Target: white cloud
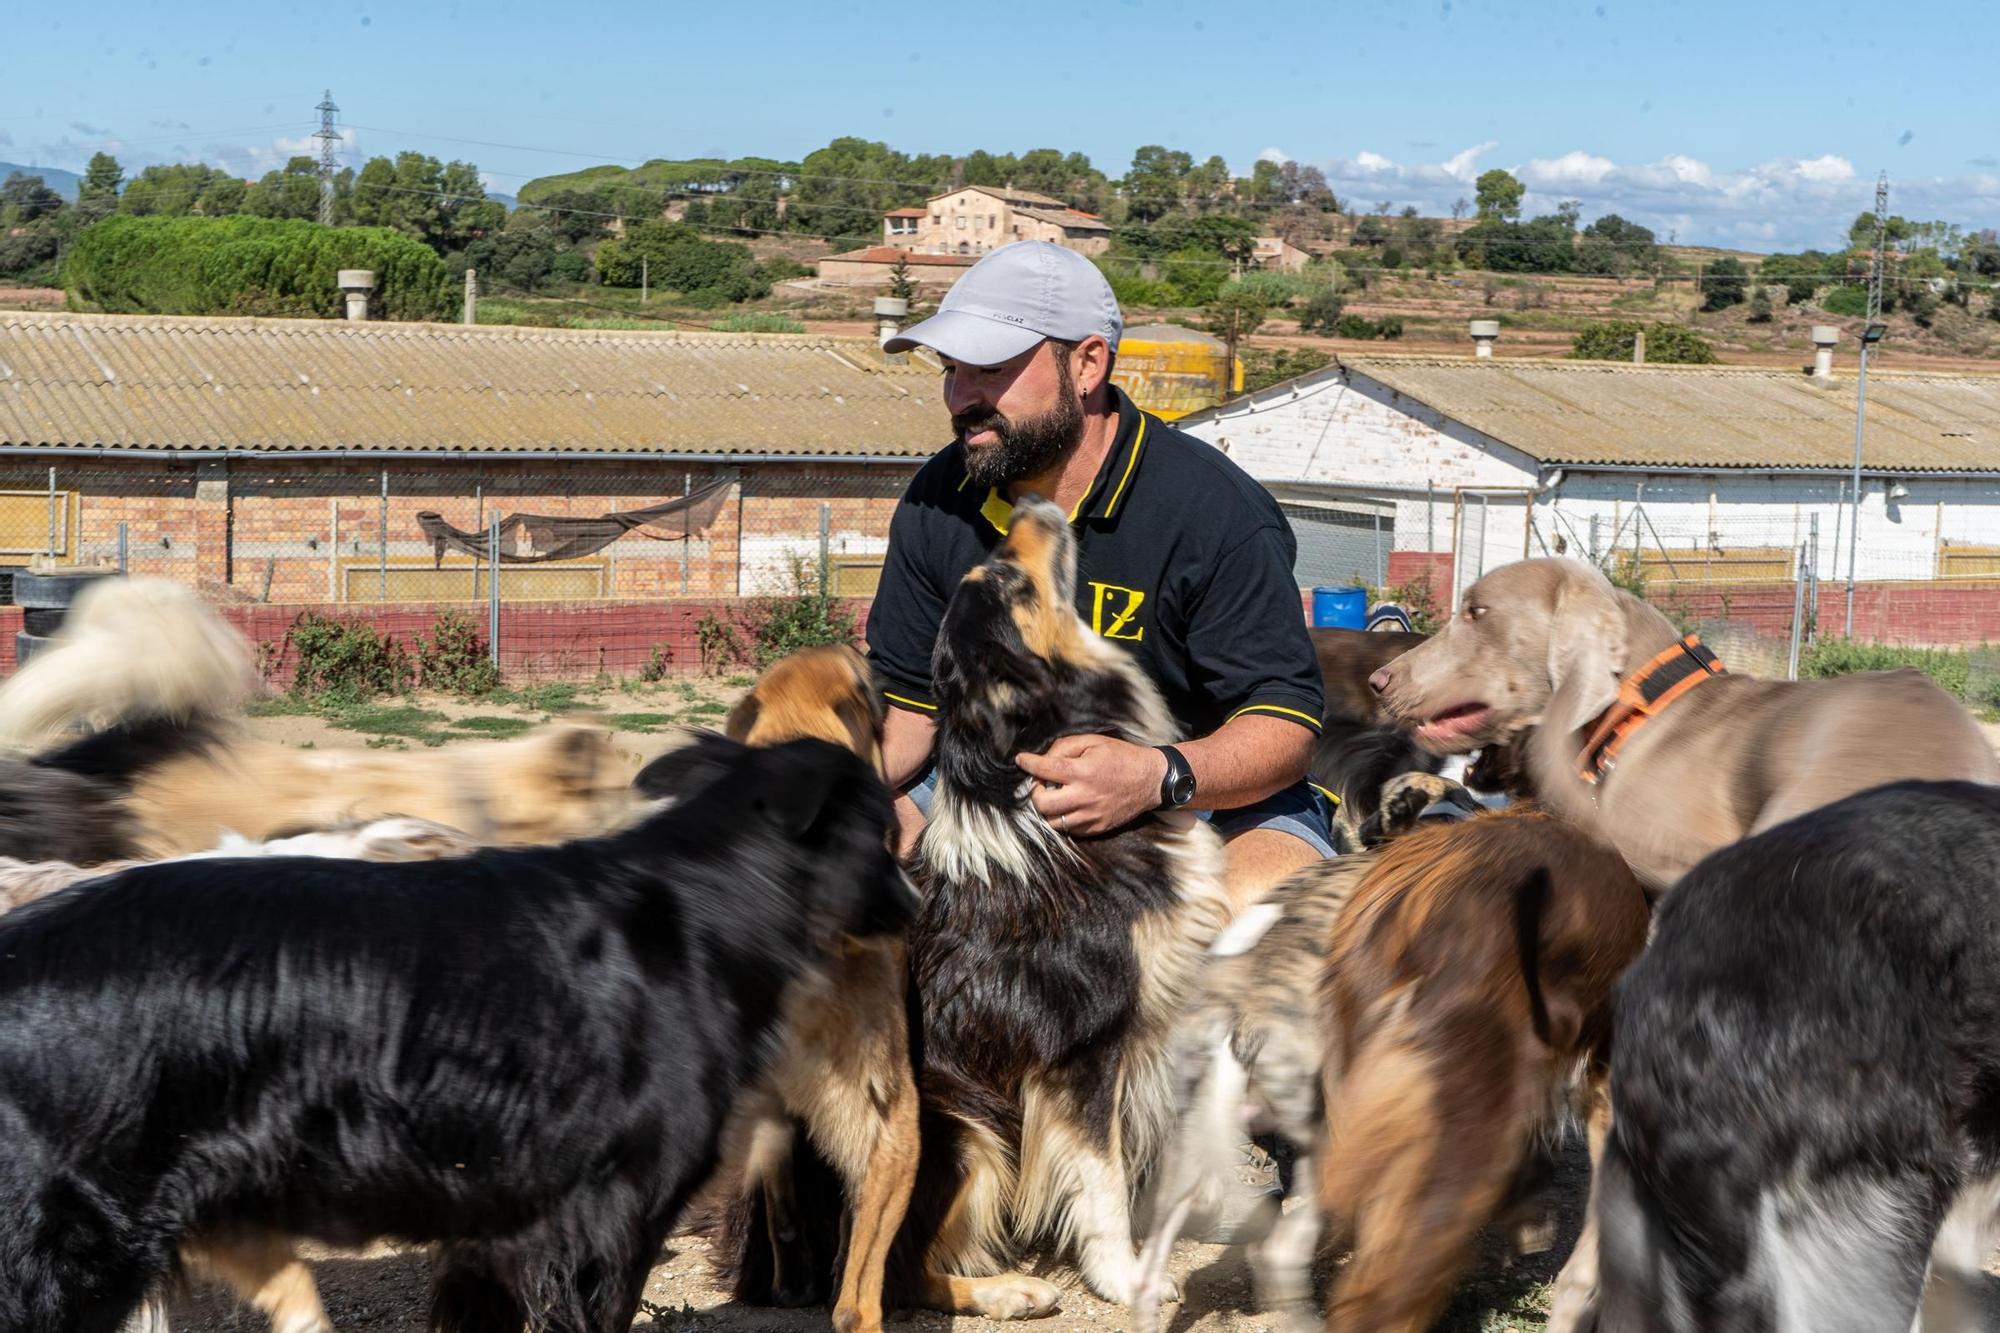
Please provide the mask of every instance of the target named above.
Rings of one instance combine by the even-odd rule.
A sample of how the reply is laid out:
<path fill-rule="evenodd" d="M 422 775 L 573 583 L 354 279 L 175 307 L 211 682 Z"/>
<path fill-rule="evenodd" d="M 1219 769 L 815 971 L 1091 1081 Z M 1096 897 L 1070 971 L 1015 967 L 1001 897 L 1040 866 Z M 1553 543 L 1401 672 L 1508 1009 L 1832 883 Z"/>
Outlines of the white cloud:
<path fill-rule="evenodd" d="M 1291 156 L 1282 149 L 1277 147 L 1267 147 L 1257 154 L 1256 161 L 1268 161 L 1281 164 L 1286 161 L 1291 160 Z"/>
<path fill-rule="evenodd" d="M 1720 168 L 1687 154 L 1671 153 L 1649 162 L 1625 164 L 1589 151 L 1576 150 L 1510 167 L 1528 188 L 1522 211 L 1528 216 L 1552 212 L 1562 199 L 1578 198 L 1586 220 L 1612 212 L 1652 228 L 1664 241 L 1671 234 L 1681 242 L 1787 249 L 1831 245 L 1842 237 L 1855 214 L 1871 206 L 1873 180 L 1860 175 L 1850 160 L 1832 153 L 1780 157 L 1733 168 Z M 1366 207 L 1386 198 L 1398 205 L 1415 204 L 1425 215 L 1445 215 L 1478 174 L 1480 160 L 1498 146 L 1483 142 L 1437 162 L 1397 163 L 1369 150 L 1321 164 L 1336 192 Z M 1891 179 L 1891 208 L 1905 216 L 1945 219 L 1969 226 L 1988 226 L 2000 213 L 2000 175 L 1990 171 L 1965 176 Z"/>
<path fill-rule="evenodd" d="M 1477 173 L 1479 159 L 1498 146 L 1497 141 L 1488 141 L 1465 149 L 1441 163 L 1444 173 L 1462 181 L 1471 182 Z"/>
<path fill-rule="evenodd" d="M 1577 151 L 1571 151 L 1558 158 L 1531 160 L 1516 175 L 1531 188 L 1554 189 L 1597 184 L 1615 169 L 1615 164 L 1609 159 Z"/>

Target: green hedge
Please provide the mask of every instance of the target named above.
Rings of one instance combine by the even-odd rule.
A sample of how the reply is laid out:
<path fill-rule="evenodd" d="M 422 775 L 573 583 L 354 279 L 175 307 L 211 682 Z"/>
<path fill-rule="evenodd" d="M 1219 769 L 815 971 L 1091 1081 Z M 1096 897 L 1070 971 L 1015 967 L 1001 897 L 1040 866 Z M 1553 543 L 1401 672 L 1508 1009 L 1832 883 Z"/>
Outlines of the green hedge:
<path fill-rule="evenodd" d="M 302 220 L 235 216 L 219 218 L 114 216 L 84 230 L 64 260 L 61 277 L 72 309 L 121 313 L 268 315 L 337 318 L 345 302 L 335 283 L 338 269 L 367 269 L 376 275 L 370 316 L 394 320 L 435 320 L 447 317 L 456 300 L 445 265 L 429 247 L 399 231 L 370 227 L 333 228 Z"/>

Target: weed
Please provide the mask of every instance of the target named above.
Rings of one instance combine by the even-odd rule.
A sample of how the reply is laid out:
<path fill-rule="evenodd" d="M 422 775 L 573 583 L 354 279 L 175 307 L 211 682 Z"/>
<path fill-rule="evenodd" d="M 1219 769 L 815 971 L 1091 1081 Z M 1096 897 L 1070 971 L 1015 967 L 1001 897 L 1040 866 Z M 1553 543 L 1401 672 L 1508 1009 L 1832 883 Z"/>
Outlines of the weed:
<path fill-rule="evenodd" d="M 390 738 L 419 741 L 430 746 L 440 745 L 450 737 L 437 729 L 437 724 L 447 721 L 445 713 L 404 703 L 383 706 L 356 704 L 333 708 L 327 713 L 328 722 L 341 729 L 371 734 L 370 746 L 376 745 L 378 739 Z"/>
<path fill-rule="evenodd" d="M 300 614 L 286 633 L 286 642 L 298 652 L 298 665 L 291 688 L 295 696 L 326 695 L 335 699 L 358 700 L 407 690 L 414 672 L 408 652 L 396 638 L 378 634 L 372 626 L 330 618 L 309 611 Z"/>
<path fill-rule="evenodd" d="M 639 674 L 639 681 L 655 684 L 665 679 L 669 674 L 672 654 L 670 647 L 656 644 Z"/>
<path fill-rule="evenodd" d="M 722 665 L 743 660 L 745 652 L 739 633 L 726 612 L 711 610 L 698 619 L 695 626 L 700 668 L 704 674 L 709 674 Z"/>
<path fill-rule="evenodd" d="M 553 714 L 569 711 L 597 709 L 600 705 L 582 700 L 580 696 L 585 692 L 586 686 L 579 683 L 558 681 L 533 684 L 496 691 L 491 697 L 493 701 L 518 707 L 525 711 L 536 711 Z"/>
<path fill-rule="evenodd" d="M 637 733 L 650 733 L 660 731 L 671 725 L 675 720 L 675 714 L 652 712 L 610 714 L 608 720 L 614 728 Z"/>
<path fill-rule="evenodd" d="M 726 714 L 728 710 L 726 706 L 718 702 L 710 700 L 704 700 L 691 705 L 686 711 L 687 717 L 699 717 L 718 716 Z"/>
<path fill-rule="evenodd" d="M 525 718 L 496 715 L 476 715 L 454 720 L 449 724 L 453 729 L 496 738 L 509 738 L 523 734 L 530 729 L 533 724 Z"/>
<path fill-rule="evenodd" d="M 417 669 L 424 688 L 468 697 L 477 697 L 489 694 L 500 685 L 500 674 L 471 620 L 459 612 L 446 610 L 435 619 L 429 638 L 419 634 L 417 641 Z"/>
<path fill-rule="evenodd" d="M 728 677 L 724 683 L 727 687 L 736 688 L 749 688 L 755 684 L 755 679 L 752 675 L 740 674 Z"/>
<path fill-rule="evenodd" d="M 700 698 L 700 690 L 690 681 L 677 681 L 674 687 L 681 699 L 687 702 L 694 702 Z"/>

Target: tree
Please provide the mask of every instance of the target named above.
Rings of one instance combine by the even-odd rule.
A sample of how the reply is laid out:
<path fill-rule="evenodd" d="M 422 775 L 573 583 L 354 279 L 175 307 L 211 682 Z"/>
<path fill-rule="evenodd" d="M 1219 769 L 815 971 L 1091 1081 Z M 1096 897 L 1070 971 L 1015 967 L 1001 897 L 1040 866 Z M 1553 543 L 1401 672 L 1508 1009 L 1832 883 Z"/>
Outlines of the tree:
<path fill-rule="evenodd" d="M 1744 302 L 1749 273 L 1741 262 L 1733 258 L 1724 258 L 1709 265 L 1702 278 L 1703 297 L 1702 310 L 1717 311 Z"/>
<path fill-rule="evenodd" d="M 629 226 L 624 237 L 605 242 L 597 251 L 596 262 L 600 281 L 609 286 L 638 287 L 644 279 L 656 290 L 679 292 L 691 305 L 710 306 L 761 298 L 770 290 L 748 247 L 732 242 L 710 242 L 685 225 L 653 220 Z"/>
<path fill-rule="evenodd" d="M 65 205 L 61 194 L 47 186 L 41 175 L 28 175 L 17 171 L 9 174 L 4 183 L 0 183 L 0 220 L 12 226 L 24 226 L 45 215 L 57 212 Z"/>
<path fill-rule="evenodd" d="M 284 168 L 268 172 L 248 191 L 242 211 L 258 217 L 312 220 L 317 217 L 320 190 L 316 162 L 306 155 L 291 157 Z M 352 169 L 343 172 L 351 191 Z"/>
<path fill-rule="evenodd" d="M 1524 185 L 1504 169 L 1495 168 L 1482 173 L 1475 182 L 1475 195 L 1477 215 L 1480 219 L 1510 221 L 1518 218 L 1525 191 Z"/>
<path fill-rule="evenodd" d="M 122 179 L 122 169 L 116 159 L 100 151 L 91 157 L 79 186 L 77 208 L 86 221 L 93 221 L 106 216 L 115 210 Z"/>
<path fill-rule="evenodd" d="M 1180 200 L 1182 181 L 1193 168 L 1192 157 L 1186 152 L 1167 149 L 1159 145 L 1145 145 L 1136 150 L 1131 167 L 1123 181 L 1128 201 L 1129 216 L 1138 221 L 1147 222 L 1157 220 L 1173 210 Z"/>
<path fill-rule="evenodd" d="M 1455 222 L 1463 219 L 1468 211 L 1470 206 L 1467 200 L 1461 195 L 1454 202 L 1451 207 L 1451 213 Z"/>
<path fill-rule="evenodd" d="M 118 211 L 136 216 L 183 216 L 198 212 L 201 199 L 216 183 L 234 179 L 226 173 L 202 164 L 149 165 L 125 185 L 118 202 Z"/>
<path fill-rule="evenodd" d="M 1580 220 L 1581 204 L 1579 200 L 1573 198 L 1560 201 L 1553 216 L 1572 232 L 1576 230 Z"/>
<path fill-rule="evenodd" d="M 1343 313 L 1344 303 L 1337 293 L 1329 289 L 1315 293 L 1308 301 L 1302 311 L 1299 323 L 1301 333 L 1318 333 L 1331 336 Z"/>
<path fill-rule="evenodd" d="M 1749 322 L 1768 323 L 1773 320 L 1773 303 L 1768 289 L 1760 284 L 1752 290 L 1749 312 L 1747 318 Z"/>
<path fill-rule="evenodd" d="M 1648 327 L 1632 321 L 1615 321 L 1590 326 L 1574 338 L 1570 356 L 1575 359 L 1631 361 L 1638 335 L 1644 332 L 1646 339 L 1646 360 L 1653 363 L 1714 364 L 1717 358 L 1711 345 L 1693 330 L 1680 325 L 1656 323 Z"/>
<path fill-rule="evenodd" d="M 1206 331 L 1222 339 L 1227 346 L 1229 358 L 1233 364 L 1239 343 L 1258 329 L 1269 313 L 1269 303 L 1261 293 L 1242 283 L 1233 282 L 1222 286 L 1213 299 L 1204 306 L 1202 324 Z"/>
<path fill-rule="evenodd" d="M 907 254 L 901 254 L 890 272 L 888 291 L 890 297 L 913 303 L 917 294 L 916 283 L 910 278 Z"/>

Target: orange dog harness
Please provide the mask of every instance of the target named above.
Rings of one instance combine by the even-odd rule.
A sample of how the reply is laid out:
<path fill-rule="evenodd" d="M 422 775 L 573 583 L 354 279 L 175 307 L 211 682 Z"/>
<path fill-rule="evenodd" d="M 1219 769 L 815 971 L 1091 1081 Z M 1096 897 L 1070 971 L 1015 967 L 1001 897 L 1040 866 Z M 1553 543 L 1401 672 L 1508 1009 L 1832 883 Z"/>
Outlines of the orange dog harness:
<path fill-rule="evenodd" d="M 1602 715 L 1578 758 L 1577 774 L 1585 783 L 1596 785 L 1613 767 L 1616 753 L 1639 728 L 1700 682 L 1727 672 L 1722 662 L 1691 633 L 1622 680 L 1617 701 Z"/>

